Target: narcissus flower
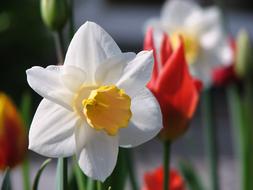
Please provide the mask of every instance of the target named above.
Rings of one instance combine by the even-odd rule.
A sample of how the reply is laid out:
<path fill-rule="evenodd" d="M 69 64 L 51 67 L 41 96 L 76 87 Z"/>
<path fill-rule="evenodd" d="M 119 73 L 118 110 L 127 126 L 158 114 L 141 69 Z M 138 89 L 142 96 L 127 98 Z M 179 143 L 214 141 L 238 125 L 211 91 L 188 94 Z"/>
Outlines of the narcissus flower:
<path fill-rule="evenodd" d="M 0 170 L 3 170 L 9 167 L 11 168 L 22 162 L 27 150 L 27 140 L 26 135 L 25 128 L 22 121 L 20 116 L 16 108 L 8 96 L 3 93 L 0 92 Z"/>
<path fill-rule="evenodd" d="M 27 70 L 27 77 L 29 85 L 44 98 L 40 104 L 34 116 L 29 134 L 29 148 L 45 156 L 52 157 L 70 156 L 76 154 L 80 167 L 87 176 L 103 181 L 110 175 L 115 166 L 118 152 L 118 147 L 133 147 L 141 144 L 156 136 L 162 127 L 162 123 L 160 107 L 152 93 L 145 87 L 150 78 L 153 66 L 153 55 L 152 51 L 143 51 L 136 55 L 133 53 L 122 53 L 118 46 L 110 36 L 99 26 L 94 23 L 86 22 L 77 32 L 73 38 L 68 49 L 64 65 L 60 66 L 48 66 L 47 68 L 35 67 Z"/>
<path fill-rule="evenodd" d="M 224 65 L 228 66 L 231 62 L 232 58 L 232 52 L 229 45 L 229 40 L 223 28 L 221 13 L 217 7 L 212 7 L 205 9 L 203 9 L 192 1 L 184 0 L 170 0 L 165 3 L 162 9 L 160 19 L 153 19 L 148 22 L 147 25 L 152 27 L 161 32 L 166 32 L 171 38 L 172 47 L 175 48 L 180 43 L 177 36 L 181 35 L 184 41 L 186 57 L 187 61 L 190 65 L 190 72 L 195 76 L 203 81 L 205 87 L 212 85 L 212 70 L 217 67 Z M 156 32 L 156 38 L 155 43 L 159 43 L 159 32 Z"/>
<path fill-rule="evenodd" d="M 144 190 L 163 190 L 163 180 L 164 176 L 163 167 L 160 167 L 151 172 L 146 173 L 144 176 L 144 187 L 141 189 Z M 183 179 L 180 175 L 177 170 L 171 169 L 170 172 L 170 182 L 169 189 L 167 190 L 186 190 L 186 188 L 185 183 Z"/>
<path fill-rule="evenodd" d="M 163 119 L 163 128 L 160 134 L 161 138 L 165 140 L 173 140 L 183 134 L 187 129 L 190 121 L 196 109 L 199 98 L 199 92 L 202 86 L 201 82 L 195 79 L 190 75 L 188 70 L 188 66 L 185 59 L 183 40 L 181 39 L 178 47 L 173 51 L 170 41 L 167 35 L 165 33 L 162 38 L 160 47 L 155 47 L 153 35 L 153 30 L 149 29 L 146 35 L 144 45 L 144 49 L 148 50 L 153 49 L 154 51 L 155 63 L 154 67 L 151 81 L 148 83 L 148 87 L 153 93 L 156 97 L 160 105 L 162 111 Z"/>

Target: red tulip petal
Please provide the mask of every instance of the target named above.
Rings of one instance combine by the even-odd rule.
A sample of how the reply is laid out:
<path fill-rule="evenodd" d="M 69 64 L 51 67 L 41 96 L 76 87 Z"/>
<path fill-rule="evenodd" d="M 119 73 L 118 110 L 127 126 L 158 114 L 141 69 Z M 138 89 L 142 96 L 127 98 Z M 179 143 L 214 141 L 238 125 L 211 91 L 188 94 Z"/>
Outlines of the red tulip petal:
<path fill-rule="evenodd" d="M 172 54 L 173 52 L 169 37 L 164 33 L 162 38 L 161 49 L 161 62 L 162 66 L 164 66 L 166 62 Z"/>
<path fill-rule="evenodd" d="M 163 188 L 163 180 L 164 176 L 163 167 L 160 167 L 158 168 L 152 172 L 145 173 L 144 178 L 144 188 L 141 189 L 143 190 L 162 190 Z M 169 190 L 185 190 L 186 188 L 185 183 L 183 179 L 180 174 L 176 170 L 172 169 L 170 171 L 170 181 Z"/>
<path fill-rule="evenodd" d="M 183 75 L 185 68 L 186 67 L 187 67 L 185 58 L 184 53 L 184 48 L 183 43 L 184 42 L 180 41 L 180 44 L 177 50 L 173 52 L 173 53 L 169 59 L 166 62 L 157 80 L 157 90 L 162 93 L 163 92 L 169 93 L 169 94 L 173 93 L 178 90 L 181 86 L 182 82 L 184 76 Z"/>
<path fill-rule="evenodd" d="M 151 79 L 149 83 L 146 85 L 150 88 L 154 88 L 158 74 L 158 66 L 156 50 L 154 43 L 153 34 L 153 29 L 151 28 L 149 28 L 146 33 L 146 35 L 144 41 L 144 50 L 153 50 L 154 60 L 154 66 Z"/>

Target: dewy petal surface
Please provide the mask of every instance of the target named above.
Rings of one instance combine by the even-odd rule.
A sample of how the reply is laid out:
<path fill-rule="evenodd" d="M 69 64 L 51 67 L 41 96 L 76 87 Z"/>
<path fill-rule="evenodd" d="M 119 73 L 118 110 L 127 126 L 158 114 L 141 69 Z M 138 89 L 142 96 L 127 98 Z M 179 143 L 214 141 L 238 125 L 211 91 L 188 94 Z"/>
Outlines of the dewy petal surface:
<path fill-rule="evenodd" d="M 120 129 L 119 140 L 119 142 L 120 146 L 125 147 L 132 147 L 137 146 L 151 139 L 157 135 L 162 127 L 162 117 L 159 105 L 157 101 L 150 91 L 148 89 L 144 88 L 138 94 L 137 96 L 132 99 L 132 103 L 131 110 L 133 114 L 132 118 L 127 128 Z"/>
<path fill-rule="evenodd" d="M 60 74 L 62 67 L 63 66 L 49 66 L 45 68 L 44 68 L 36 66 L 31 68 L 26 71 L 27 75 L 27 80 L 32 89 L 37 92 L 37 93 L 43 97 L 52 101 L 70 110 L 72 110 L 71 103 L 73 95 L 63 84 L 61 80 Z"/>
<path fill-rule="evenodd" d="M 116 164 L 118 152 L 118 136 L 109 136 L 105 134 L 107 133 L 102 132 L 94 131 L 91 137 L 85 144 L 81 150 L 81 151 L 77 153 L 79 166 L 86 175 L 92 178 L 97 180 L 104 181 L 112 172 Z"/>
<path fill-rule="evenodd" d="M 75 138 L 74 134 L 75 126 L 79 126 L 79 122 L 74 112 L 70 112 L 70 111 L 48 100 L 43 99 L 40 104 L 37 110 L 33 119 L 29 133 L 29 149 L 30 149 L 40 154 L 46 156 L 51 157 L 72 156 L 75 152 Z"/>
<path fill-rule="evenodd" d="M 153 53 L 152 51 L 143 51 L 139 53 L 138 53 L 135 59 L 128 63 L 123 72 L 122 76 L 116 84 L 118 87 L 124 89 L 129 96 L 133 96 L 137 94 L 150 80 L 153 67 L 154 64 Z"/>
<path fill-rule="evenodd" d="M 95 74 L 96 70 L 100 64 L 104 63 L 105 60 L 114 56 L 121 54 L 121 51 L 115 42 L 108 33 L 104 31 L 101 27 L 96 24 L 92 22 L 87 22 L 83 24 L 75 34 L 69 46 L 64 64 L 67 65 L 72 65 L 86 70 L 87 74 L 87 78 L 91 83 L 95 83 Z"/>

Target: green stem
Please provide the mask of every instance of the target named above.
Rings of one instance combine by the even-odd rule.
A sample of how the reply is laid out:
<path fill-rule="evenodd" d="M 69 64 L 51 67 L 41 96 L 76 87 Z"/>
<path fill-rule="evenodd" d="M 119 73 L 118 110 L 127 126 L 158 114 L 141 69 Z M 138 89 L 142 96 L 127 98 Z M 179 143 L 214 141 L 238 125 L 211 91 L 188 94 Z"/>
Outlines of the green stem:
<path fill-rule="evenodd" d="M 23 185 L 23 189 L 26 190 L 30 190 L 30 180 L 29 169 L 30 171 L 29 167 L 29 163 L 28 158 L 25 158 L 25 159 L 22 164 L 22 171 Z"/>
<path fill-rule="evenodd" d="M 132 190 L 138 190 L 138 185 L 137 183 L 135 174 L 133 168 L 134 168 L 134 164 L 132 158 L 131 150 L 126 150 L 126 162 L 129 174 L 130 181 L 132 188 Z"/>
<path fill-rule="evenodd" d="M 58 162 L 57 171 L 58 175 L 57 178 L 58 176 L 57 183 L 57 190 L 67 190 L 68 186 L 67 181 L 68 183 L 68 171 L 67 173 L 68 166 L 67 168 L 68 163 L 67 158 L 58 158 Z"/>
<path fill-rule="evenodd" d="M 209 167 L 209 171 L 211 186 L 211 190 L 219 190 L 218 163 L 218 156 L 217 135 L 216 128 L 214 122 L 214 118 L 212 104 L 212 100 L 210 92 L 210 90 L 206 90 L 203 95 L 203 103 L 202 107 L 203 111 L 203 116 L 204 126 L 205 124 L 204 130 L 206 142 L 206 151 L 208 158 Z"/>
<path fill-rule="evenodd" d="M 164 150 L 163 148 L 164 153 L 163 154 L 164 160 L 163 158 L 164 164 L 164 171 L 163 188 L 164 190 L 168 190 L 169 189 L 170 179 L 170 174 L 169 176 L 170 170 L 170 161 L 171 153 L 170 155 L 171 149 L 171 143 L 170 141 L 166 141 L 162 144 L 164 144 Z"/>
<path fill-rule="evenodd" d="M 74 171 L 75 177 L 77 182 L 78 190 L 85 190 L 85 180 L 83 176 L 83 174 L 80 168 L 79 167 L 78 163 L 77 163 L 76 159 L 73 159 L 74 163 Z"/>
<path fill-rule="evenodd" d="M 97 190 L 102 190 L 102 183 L 99 181 L 97 181 Z"/>
<path fill-rule="evenodd" d="M 244 117 L 245 122 L 245 126 L 243 127 L 244 133 L 244 149 L 244 164 L 243 162 L 244 168 L 244 186 L 246 186 L 248 187 L 244 189 L 252 189 L 253 187 L 252 177 L 253 173 L 252 174 L 253 164 L 253 157 L 252 153 L 251 148 L 253 144 L 252 133 L 253 135 L 252 122 L 253 124 L 252 115 L 253 97 L 253 93 L 252 82 L 251 78 L 247 78 L 246 80 L 245 78 L 245 95 L 244 102 L 245 119 Z"/>
<path fill-rule="evenodd" d="M 64 62 L 65 49 L 64 48 L 64 40 L 62 31 L 58 31 L 54 33 L 55 44 L 57 56 L 58 64 L 62 65 Z"/>

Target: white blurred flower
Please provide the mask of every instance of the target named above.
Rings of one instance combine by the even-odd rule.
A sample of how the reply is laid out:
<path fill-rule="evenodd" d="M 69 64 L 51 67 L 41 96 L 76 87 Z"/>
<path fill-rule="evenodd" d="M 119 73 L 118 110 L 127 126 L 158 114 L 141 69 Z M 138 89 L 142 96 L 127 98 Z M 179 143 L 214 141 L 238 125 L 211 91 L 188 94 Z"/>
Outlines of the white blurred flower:
<path fill-rule="evenodd" d="M 204 9 L 199 6 L 192 1 L 184 0 L 170 0 L 165 3 L 162 9 L 160 19 L 152 19 L 147 22 L 147 26 L 152 26 L 155 30 L 156 35 L 155 40 L 156 46 L 159 47 L 159 35 L 161 32 L 165 32 L 170 35 L 172 46 L 175 47 L 178 45 L 178 35 L 182 36 L 184 40 L 187 61 L 190 65 L 191 74 L 202 80 L 205 86 L 209 86 L 211 83 L 211 76 L 212 70 L 218 66 L 232 64 L 232 51 L 230 47 L 229 41 L 224 31 L 222 24 L 221 11 L 216 7 L 212 7 Z"/>
<path fill-rule="evenodd" d="M 50 157 L 65 157 L 76 154 L 81 168 L 86 175 L 95 179 L 103 181 L 110 175 L 114 168 L 116 163 L 119 146 L 124 147 L 133 147 L 141 144 L 153 138 L 160 130 L 162 126 L 161 112 L 157 101 L 145 86 L 150 79 L 151 72 L 153 67 L 153 59 L 152 52 L 148 51 L 143 51 L 138 54 L 130 53 L 122 53 L 118 46 L 110 36 L 99 26 L 94 23 L 86 22 L 77 32 L 73 38 L 68 49 L 64 65 L 60 66 L 48 66 L 47 68 L 37 67 L 33 67 L 27 71 L 27 79 L 30 86 L 39 94 L 44 97 L 39 106 L 34 116 L 29 134 L 29 148 L 40 154 Z"/>

